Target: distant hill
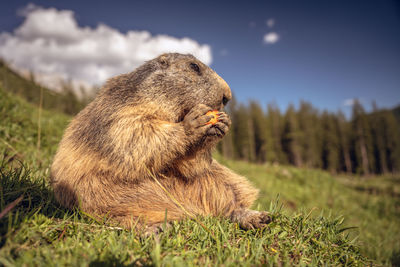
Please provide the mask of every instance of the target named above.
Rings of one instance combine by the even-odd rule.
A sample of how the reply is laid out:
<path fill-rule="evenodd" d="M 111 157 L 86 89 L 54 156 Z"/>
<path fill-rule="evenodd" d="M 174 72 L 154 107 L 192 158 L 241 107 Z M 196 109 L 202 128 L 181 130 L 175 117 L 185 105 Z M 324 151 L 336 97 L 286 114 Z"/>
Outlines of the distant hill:
<path fill-rule="evenodd" d="M 43 94 L 42 102 L 42 106 L 47 109 L 55 110 L 72 115 L 77 113 L 86 105 L 85 101 L 79 100 L 72 90 L 66 87 L 62 93 L 59 93 L 39 85 L 35 83 L 33 75 L 30 80 L 23 77 L 11 69 L 4 61 L 0 59 L 0 85 L 7 91 L 15 94 L 38 106 L 40 102 L 41 89 Z"/>

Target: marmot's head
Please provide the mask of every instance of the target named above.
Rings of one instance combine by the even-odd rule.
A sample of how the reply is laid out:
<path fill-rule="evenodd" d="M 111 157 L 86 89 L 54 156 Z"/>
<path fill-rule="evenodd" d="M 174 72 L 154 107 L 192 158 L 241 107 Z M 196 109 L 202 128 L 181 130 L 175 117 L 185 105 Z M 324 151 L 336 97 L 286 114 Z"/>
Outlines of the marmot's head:
<path fill-rule="evenodd" d="M 117 101 L 117 98 L 123 99 L 125 103 L 129 104 L 130 100 L 134 101 L 137 100 L 151 102 L 160 105 L 173 107 L 174 119 L 178 120 L 184 116 L 191 108 L 198 104 L 204 104 L 218 110 L 222 109 L 232 97 L 230 89 L 227 83 L 210 68 L 191 55 L 186 55 L 174 53 L 164 54 L 154 59 L 147 62 L 131 73 L 124 75 L 124 79 L 111 79 L 108 87 L 107 94 Z M 119 80 L 123 80 L 123 84 L 118 83 Z"/>

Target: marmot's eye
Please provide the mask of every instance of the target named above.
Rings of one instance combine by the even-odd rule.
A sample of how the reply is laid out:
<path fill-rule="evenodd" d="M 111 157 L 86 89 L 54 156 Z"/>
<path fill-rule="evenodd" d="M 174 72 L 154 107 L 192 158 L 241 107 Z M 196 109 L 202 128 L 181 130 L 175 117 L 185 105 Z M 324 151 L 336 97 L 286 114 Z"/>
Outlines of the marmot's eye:
<path fill-rule="evenodd" d="M 200 74 L 200 67 L 195 63 L 190 63 L 190 66 L 192 69 L 193 70 L 199 74 Z"/>
<path fill-rule="evenodd" d="M 226 106 L 229 100 L 229 99 L 224 96 L 222 101 L 224 106 Z"/>

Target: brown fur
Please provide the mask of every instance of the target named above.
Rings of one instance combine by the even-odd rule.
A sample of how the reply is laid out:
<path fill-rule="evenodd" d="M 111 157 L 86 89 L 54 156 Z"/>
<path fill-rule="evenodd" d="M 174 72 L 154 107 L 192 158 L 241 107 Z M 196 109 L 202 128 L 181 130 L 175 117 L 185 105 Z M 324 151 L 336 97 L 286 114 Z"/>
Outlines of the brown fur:
<path fill-rule="evenodd" d="M 231 98 L 231 93 L 227 83 L 212 70 L 191 55 L 165 54 L 146 63 L 131 73 L 118 76 L 109 80 L 92 103 L 79 113 L 68 127 L 60 144 L 51 169 L 51 181 L 57 200 L 68 208 L 79 207 L 86 212 L 99 215 L 108 215 L 129 229 L 138 221 L 153 226 L 163 222 L 166 209 L 168 220 L 179 220 L 187 215 L 176 202 L 181 203 L 186 211 L 194 215 L 221 215 L 231 218 L 245 228 L 263 227 L 270 220 L 266 213 L 248 210 L 257 196 L 258 191 L 243 177 L 236 174 L 212 159 L 211 150 L 226 133 L 230 125 L 230 118 L 222 111 L 223 103 Z M 211 109 L 221 110 L 218 123 L 214 125 L 205 125 L 211 117 L 204 114 Z M 166 193 L 165 188 L 173 197 Z M 192 64 L 197 64 L 198 69 Z"/>

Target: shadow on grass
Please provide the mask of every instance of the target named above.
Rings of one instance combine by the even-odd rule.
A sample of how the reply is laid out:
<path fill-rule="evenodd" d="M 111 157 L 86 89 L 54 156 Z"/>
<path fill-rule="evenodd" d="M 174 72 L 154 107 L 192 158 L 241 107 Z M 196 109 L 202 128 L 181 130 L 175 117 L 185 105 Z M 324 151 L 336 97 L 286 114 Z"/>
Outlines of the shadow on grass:
<path fill-rule="evenodd" d="M 24 164 L 17 160 L 12 158 L 2 157 L 0 160 L 0 211 L 5 211 L 6 207 L 10 208 L 9 204 L 21 197 L 22 199 L 20 202 L 9 210 L 0 220 L 0 248 L 4 245 L 11 229 L 18 228 L 21 223 L 28 218 L 36 214 L 42 214 L 50 218 L 63 218 L 69 211 L 61 207 L 56 201 L 52 192 L 49 188 L 45 175 L 36 175 L 29 170 Z"/>
<path fill-rule="evenodd" d="M 98 260 L 92 261 L 89 265 L 89 267 L 114 267 L 127 266 L 126 263 L 122 262 L 118 257 L 112 256 L 104 260 Z M 154 264 L 148 264 L 141 262 L 135 262 L 128 265 L 129 266 L 143 266 L 145 267 L 150 266 L 154 266 Z"/>
<path fill-rule="evenodd" d="M 390 259 L 392 266 L 400 266 L 400 251 L 398 250 L 393 252 L 391 257 Z"/>
<path fill-rule="evenodd" d="M 113 267 L 126 266 L 121 262 L 120 262 L 118 258 L 114 257 L 115 258 L 110 258 L 106 260 L 100 260 L 92 261 L 89 265 L 89 267 Z"/>
<path fill-rule="evenodd" d="M 376 187 L 370 186 L 362 186 L 356 185 L 358 186 L 349 186 L 352 188 L 357 191 L 366 193 L 370 195 L 388 196 L 394 198 L 400 198 L 400 193 L 395 192 L 392 188 L 388 188 L 384 189 Z"/>

